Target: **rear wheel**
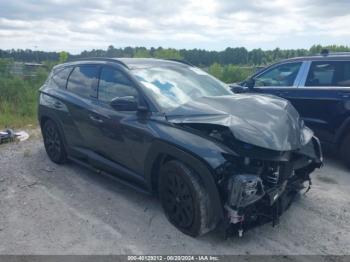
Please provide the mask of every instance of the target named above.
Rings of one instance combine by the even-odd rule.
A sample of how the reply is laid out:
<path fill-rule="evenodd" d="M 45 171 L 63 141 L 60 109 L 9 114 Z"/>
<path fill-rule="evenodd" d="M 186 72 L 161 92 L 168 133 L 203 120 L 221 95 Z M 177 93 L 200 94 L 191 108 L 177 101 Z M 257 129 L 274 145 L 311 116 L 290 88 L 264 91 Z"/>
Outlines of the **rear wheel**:
<path fill-rule="evenodd" d="M 163 165 L 160 170 L 159 181 L 159 195 L 165 213 L 169 221 L 177 228 L 185 234 L 196 237 L 210 231 L 208 224 L 210 205 L 209 195 L 203 186 L 198 176 L 188 167 L 179 161 L 175 160 L 171 160 Z"/>
<path fill-rule="evenodd" d="M 340 152 L 342 159 L 348 168 L 350 168 L 350 134 L 348 134 L 342 141 L 342 142 L 340 146 Z"/>
<path fill-rule="evenodd" d="M 62 163 L 66 162 L 67 158 L 64 146 L 61 135 L 55 122 L 51 120 L 46 120 L 42 128 L 43 137 L 44 141 L 44 145 L 47 153 L 50 159 L 54 162 L 58 164 L 62 164 Z"/>

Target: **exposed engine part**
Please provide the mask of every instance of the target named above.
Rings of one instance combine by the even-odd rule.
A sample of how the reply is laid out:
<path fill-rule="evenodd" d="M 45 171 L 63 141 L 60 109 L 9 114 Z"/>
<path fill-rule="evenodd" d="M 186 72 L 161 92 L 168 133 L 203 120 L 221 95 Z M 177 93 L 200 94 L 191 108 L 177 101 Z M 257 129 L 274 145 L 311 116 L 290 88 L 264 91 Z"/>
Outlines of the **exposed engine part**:
<path fill-rule="evenodd" d="M 227 211 L 227 215 L 231 224 L 236 224 L 244 221 L 244 217 L 243 215 L 239 215 L 238 211 L 234 209 L 228 205 L 227 204 L 224 206 L 226 211 Z"/>
<path fill-rule="evenodd" d="M 261 172 L 261 177 L 263 181 L 265 186 L 271 187 L 275 187 L 276 186 L 281 185 L 288 179 L 295 175 L 295 171 L 292 164 L 288 162 L 270 162 L 272 163 L 265 162 L 265 167 L 262 173 Z"/>
<path fill-rule="evenodd" d="M 263 186 L 262 181 L 259 176 L 253 175 L 235 175 L 230 178 L 228 182 L 228 193 L 229 191 L 228 200 L 228 204 L 232 207 L 237 208 L 244 207 L 250 204 L 255 202 L 264 196 L 265 192 Z"/>
<path fill-rule="evenodd" d="M 277 185 L 279 180 L 280 174 L 280 166 L 276 166 L 278 167 L 275 169 L 270 168 L 272 167 L 268 168 L 271 170 L 269 170 L 270 172 L 265 175 L 265 178 L 268 183 L 275 185 Z"/>

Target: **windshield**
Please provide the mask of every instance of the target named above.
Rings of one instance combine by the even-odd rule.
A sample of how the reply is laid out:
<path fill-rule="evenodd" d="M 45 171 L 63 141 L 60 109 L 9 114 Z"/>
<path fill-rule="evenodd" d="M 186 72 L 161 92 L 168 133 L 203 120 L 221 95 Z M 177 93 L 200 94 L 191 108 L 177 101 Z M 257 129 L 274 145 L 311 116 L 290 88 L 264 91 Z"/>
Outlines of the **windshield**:
<path fill-rule="evenodd" d="M 210 75 L 196 67 L 174 66 L 169 66 L 140 68 L 134 69 L 132 71 L 134 75 L 146 88 L 145 92 L 154 98 L 154 99 L 164 111 L 168 111 L 197 98 L 205 96 L 215 96 L 232 95 L 229 89 L 226 85 Z"/>

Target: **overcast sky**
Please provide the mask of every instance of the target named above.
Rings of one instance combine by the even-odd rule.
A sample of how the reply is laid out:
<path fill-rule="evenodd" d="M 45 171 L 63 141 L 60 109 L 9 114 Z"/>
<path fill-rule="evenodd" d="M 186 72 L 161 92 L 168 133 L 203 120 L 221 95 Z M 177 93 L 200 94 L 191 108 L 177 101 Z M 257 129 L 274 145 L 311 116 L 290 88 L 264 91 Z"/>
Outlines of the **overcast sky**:
<path fill-rule="evenodd" d="M 308 48 L 313 44 L 338 44 L 349 45 L 350 29 L 350 0 L 215 0 L 105 0 L 0 0 L 0 49 L 23 48 L 60 51 L 64 50 L 74 53 L 95 48 L 105 49 L 111 44 L 117 47 L 134 46 L 188 48 L 202 48 L 212 50 L 222 50 L 229 46 L 233 47 L 243 46 L 249 49 L 257 48 L 272 49 L 276 47 L 285 48 Z"/>

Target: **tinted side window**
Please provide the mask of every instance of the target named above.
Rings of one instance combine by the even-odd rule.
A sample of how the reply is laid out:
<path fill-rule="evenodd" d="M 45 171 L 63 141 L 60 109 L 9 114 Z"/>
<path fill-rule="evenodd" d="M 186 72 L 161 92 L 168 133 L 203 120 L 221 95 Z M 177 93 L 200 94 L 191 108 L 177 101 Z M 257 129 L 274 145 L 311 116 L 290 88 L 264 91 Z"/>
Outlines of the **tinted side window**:
<path fill-rule="evenodd" d="M 66 67 L 68 68 L 59 69 L 53 73 L 53 75 L 51 78 L 51 82 L 54 86 L 65 89 L 67 84 L 67 79 L 69 75 L 72 70 L 72 67 Z"/>
<path fill-rule="evenodd" d="M 337 80 L 337 84 L 340 86 L 346 86 L 350 87 L 350 61 L 346 61 L 348 62 L 342 62 L 343 66 L 343 71 L 342 78 L 338 79 Z"/>
<path fill-rule="evenodd" d="M 131 96 L 137 97 L 138 94 L 137 91 L 129 80 L 123 73 L 116 69 L 111 67 L 103 67 L 101 71 L 99 83 L 98 94 L 98 99 L 102 101 L 109 102 L 116 97 Z"/>
<path fill-rule="evenodd" d="M 276 86 L 280 87 L 282 86 L 286 87 L 293 86 L 295 80 L 300 68 L 302 63 L 300 62 L 296 62 L 298 63 L 289 63 L 280 65 L 273 68 L 263 73 L 257 77 L 256 76 L 255 87 L 268 86 Z"/>
<path fill-rule="evenodd" d="M 333 79 L 335 75 L 335 64 L 331 62 L 313 62 L 310 68 L 307 79 L 305 85 L 306 86 L 329 86 L 333 85 Z"/>
<path fill-rule="evenodd" d="M 79 66 L 75 67 L 69 78 L 67 86 L 67 89 L 75 93 L 85 97 L 94 96 L 95 98 L 96 94 L 95 88 L 97 81 L 98 71 L 98 67 L 93 65 L 81 65 L 83 66 Z"/>
<path fill-rule="evenodd" d="M 305 85 L 306 86 L 350 86 L 350 62 L 348 61 L 319 61 L 317 62 L 312 62 Z"/>

